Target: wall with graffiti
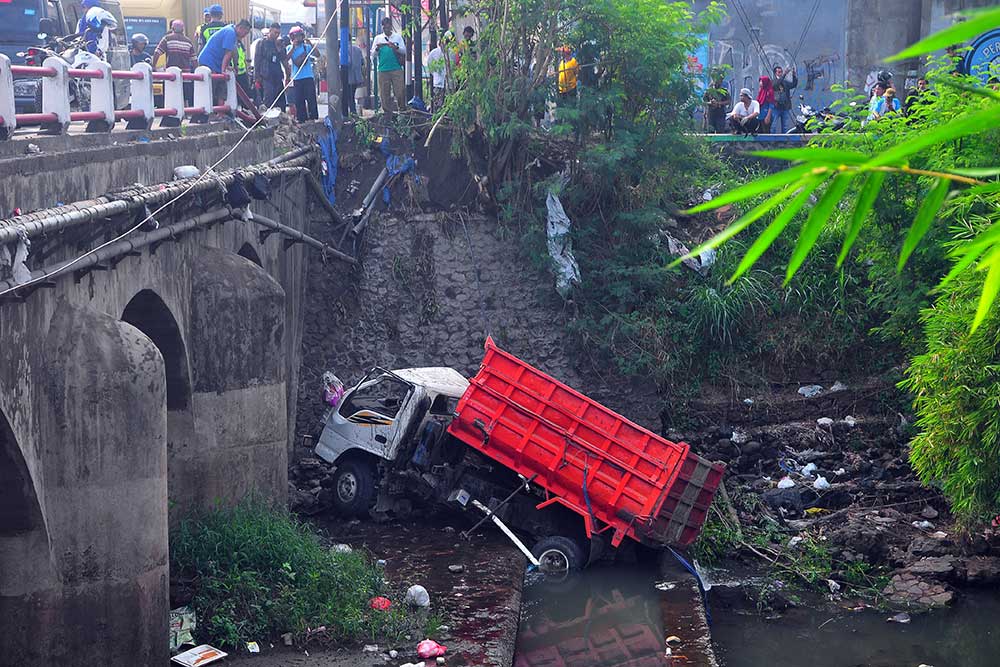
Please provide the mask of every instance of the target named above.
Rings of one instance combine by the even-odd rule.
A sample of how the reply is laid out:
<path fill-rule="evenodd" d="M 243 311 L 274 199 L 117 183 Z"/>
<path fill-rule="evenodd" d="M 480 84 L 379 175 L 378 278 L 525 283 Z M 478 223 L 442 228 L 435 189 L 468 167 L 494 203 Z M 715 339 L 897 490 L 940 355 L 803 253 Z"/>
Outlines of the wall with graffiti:
<path fill-rule="evenodd" d="M 694 55 L 705 72 L 718 65 L 729 66 L 724 83 L 735 100 L 741 87 L 749 88 L 756 97 L 760 75 L 771 76 L 773 67 L 796 68 L 800 85 L 793 93 L 793 103 L 797 103 L 797 96 L 802 95 L 806 103 L 818 108 L 830 103 L 838 96 L 830 91 L 832 84 L 844 84 L 846 79 L 847 0 L 726 0 L 728 20 L 710 30 L 708 50 Z M 695 2 L 696 9 L 702 9 L 708 2 Z"/>

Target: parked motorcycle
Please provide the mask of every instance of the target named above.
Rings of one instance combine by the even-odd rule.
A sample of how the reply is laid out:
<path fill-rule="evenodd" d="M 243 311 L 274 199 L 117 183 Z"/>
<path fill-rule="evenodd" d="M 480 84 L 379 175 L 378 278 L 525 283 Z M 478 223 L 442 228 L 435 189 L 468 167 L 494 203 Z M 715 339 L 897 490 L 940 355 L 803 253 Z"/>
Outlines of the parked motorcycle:
<path fill-rule="evenodd" d="M 804 96 L 800 95 L 799 111 L 794 115 L 795 127 L 789 129 L 785 134 L 798 134 L 828 132 L 842 129 L 847 122 L 847 118 L 834 112 L 827 106 L 818 111 L 804 102 Z"/>
<path fill-rule="evenodd" d="M 89 60 L 96 57 L 84 48 L 82 35 L 73 35 L 59 37 L 42 32 L 37 35 L 43 44 L 30 47 L 25 51 L 16 54 L 24 59 L 26 64 L 32 66 L 42 66 L 45 60 L 51 57 L 56 57 L 66 62 L 69 67 L 75 69 L 87 67 Z M 70 106 L 73 111 L 90 109 L 90 88 L 86 81 L 70 78 L 69 85 Z M 42 87 L 40 79 L 35 79 L 35 107 L 39 113 L 42 109 Z"/>

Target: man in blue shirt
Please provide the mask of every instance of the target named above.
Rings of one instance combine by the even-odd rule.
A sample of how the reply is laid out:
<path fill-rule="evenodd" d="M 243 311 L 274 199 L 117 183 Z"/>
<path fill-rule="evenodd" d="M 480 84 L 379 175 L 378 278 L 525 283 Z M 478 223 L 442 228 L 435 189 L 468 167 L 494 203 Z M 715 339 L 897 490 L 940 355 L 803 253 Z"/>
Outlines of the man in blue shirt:
<path fill-rule="evenodd" d="M 299 122 L 318 119 L 317 98 L 312 59 L 312 48 L 305 40 L 304 30 L 297 26 L 288 31 L 292 42 L 288 49 L 289 58 L 292 64 L 292 76 L 293 80 L 296 115 Z"/>
<path fill-rule="evenodd" d="M 251 25 L 248 20 L 244 19 L 235 25 L 228 25 L 218 30 L 211 35 L 198 57 L 199 64 L 209 67 L 213 73 L 224 73 L 234 67 L 238 43 L 251 31 Z M 217 104 L 221 104 L 221 100 L 225 100 L 226 82 L 221 80 L 213 80 L 214 96 Z"/>

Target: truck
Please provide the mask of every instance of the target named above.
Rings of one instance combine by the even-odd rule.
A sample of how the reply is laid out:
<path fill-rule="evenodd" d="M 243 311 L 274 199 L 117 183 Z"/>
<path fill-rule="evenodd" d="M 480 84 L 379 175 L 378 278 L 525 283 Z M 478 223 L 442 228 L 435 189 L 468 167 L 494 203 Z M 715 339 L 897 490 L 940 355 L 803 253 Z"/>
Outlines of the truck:
<path fill-rule="evenodd" d="M 476 506 L 505 532 L 544 570 L 568 572 L 595 561 L 627 539 L 652 547 L 687 546 L 696 539 L 726 468 L 723 464 L 710 462 L 695 454 L 687 443 L 669 441 L 569 387 L 502 349 L 488 336 L 480 369 L 470 380 L 452 368 L 372 369 L 328 411 L 314 453 L 333 466 L 333 508 L 345 516 L 383 516 L 410 511 L 415 503 Z M 529 552 L 521 538 L 534 542 Z"/>

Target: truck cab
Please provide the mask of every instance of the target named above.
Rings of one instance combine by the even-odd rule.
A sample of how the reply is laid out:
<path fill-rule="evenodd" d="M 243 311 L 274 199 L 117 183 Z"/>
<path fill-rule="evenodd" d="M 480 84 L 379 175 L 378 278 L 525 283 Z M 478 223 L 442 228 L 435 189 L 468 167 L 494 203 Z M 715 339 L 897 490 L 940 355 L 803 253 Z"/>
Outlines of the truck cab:
<path fill-rule="evenodd" d="M 469 385 L 468 380 L 454 369 L 441 367 L 389 370 L 377 367 L 372 369 L 329 410 L 314 452 L 322 459 L 337 466 L 335 473 L 334 506 L 343 514 L 359 516 L 372 509 L 381 480 L 389 472 L 412 473 L 426 470 L 436 455 L 432 450 L 443 437 L 459 399 Z"/>

